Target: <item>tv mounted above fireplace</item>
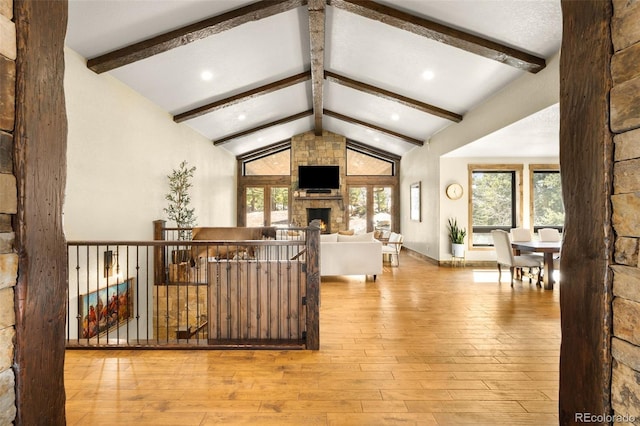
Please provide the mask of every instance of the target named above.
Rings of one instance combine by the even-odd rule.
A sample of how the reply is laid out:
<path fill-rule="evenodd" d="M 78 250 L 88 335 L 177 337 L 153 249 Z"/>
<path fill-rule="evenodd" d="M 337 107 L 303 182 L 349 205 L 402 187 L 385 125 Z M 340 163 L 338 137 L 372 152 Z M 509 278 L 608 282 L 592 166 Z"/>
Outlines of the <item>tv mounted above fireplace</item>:
<path fill-rule="evenodd" d="M 299 180 L 298 187 L 309 192 L 317 191 L 320 192 L 329 192 L 333 189 L 339 189 L 340 185 L 339 166 L 318 166 L 300 165 L 298 168 L 298 174 Z"/>

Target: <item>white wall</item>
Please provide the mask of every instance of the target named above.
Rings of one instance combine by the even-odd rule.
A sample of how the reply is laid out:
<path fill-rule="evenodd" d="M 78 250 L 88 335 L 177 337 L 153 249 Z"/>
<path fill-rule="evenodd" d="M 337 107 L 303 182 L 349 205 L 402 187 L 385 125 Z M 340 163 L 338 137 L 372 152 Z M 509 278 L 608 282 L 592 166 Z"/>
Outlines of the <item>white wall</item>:
<path fill-rule="evenodd" d="M 440 157 L 445 154 L 559 102 L 559 53 L 547 60 L 547 67 L 536 74 L 527 73 L 473 110 L 465 114 L 462 122 L 450 126 L 434 136 L 421 147 L 415 148 L 403 156 L 400 179 L 402 208 L 401 221 L 401 231 L 405 238 L 405 245 L 412 250 L 437 260 L 450 260 L 449 249 L 443 252 L 443 247 L 448 247 L 445 230 L 447 218 L 452 214 L 452 207 L 444 194 L 445 186 L 455 180 L 463 184 L 467 191 L 467 159 L 458 159 L 444 165 Z M 408 209 L 410 183 L 422 181 L 422 222 L 410 221 Z M 496 157 L 483 160 L 492 163 L 509 162 L 514 159 L 501 159 Z M 557 158 L 540 161 L 542 163 L 558 163 Z M 519 163 L 538 162 L 530 159 L 520 159 Z M 453 211 L 460 219 L 459 207 L 454 207 Z"/>
<path fill-rule="evenodd" d="M 451 183 L 457 182 L 463 186 L 464 196 L 458 200 L 451 200 L 446 197 L 441 197 L 440 210 L 441 218 L 439 232 L 439 259 L 448 261 L 451 257 L 451 248 L 446 229 L 447 220 L 452 217 L 457 219 L 459 225 L 469 229 L 470 225 L 469 214 L 469 199 L 468 164 L 514 164 L 523 166 L 522 186 L 523 190 L 522 199 L 522 226 L 531 228 L 529 203 L 530 195 L 530 179 L 529 164 L 559 164 L 559 159 L 555 157 L 525 158 L 506 157 L 496 158 L 486 158 L 440 158 L 440 193 L 444 194 L 446 187 Z M 467 243 L 466 260 L 495 260 L 495 250 L 485 248 L 469 249 L 469 238 L 467 237 L 465 243 Z"/>
<path fill-rule="evenodd" d="M 163 209 L 168 204 L 164 198 L 168 190 L 167 176 L 183 159 L 196 168 L 191 197 L 199 225 L 220 226 L 235 226 L 236 210 L 236 158 L 226 150 L 213 146 L 212 142 L 184 125 L 175 123 L 170 115 L 108 74 L 96 74 L 86 68 L 86 59 L 66 47 L 65 95 L 68 121 L 67 182 L 64 209 L 65 234 L 68 240 L 152 240 L 152 220 L 167 219 Z"/>

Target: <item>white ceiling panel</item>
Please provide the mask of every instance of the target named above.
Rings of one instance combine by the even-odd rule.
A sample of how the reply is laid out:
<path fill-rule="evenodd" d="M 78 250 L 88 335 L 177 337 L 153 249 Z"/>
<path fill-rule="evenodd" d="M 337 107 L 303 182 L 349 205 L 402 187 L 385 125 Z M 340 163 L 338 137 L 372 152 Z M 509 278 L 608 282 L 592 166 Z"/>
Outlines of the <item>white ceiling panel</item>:
<path fill-rule="evenodd" d="M 269 145 L 287 140 L 296 135 L 302 134 L 313 128 L 313 116 L 303 118 L 279 126 L 266 129 L 244 136 L 235 139 L 220 146 L 225 148 L 235 155 L 238 155 L 256 150 Z"/>
<path fill-rule="evenodd" d="M 386 129 L 417 139 L 424 140 L 430 135 L 452 123 L 451 121 L 432 115 L 423 112 L 396 102 L 378 97 L 331 82 L 325 82 L 325 108 Z"/>
<path fill-rule="evenodd" d="M 266 95 L 254 98 L 248 101 L 232 105 L 188 121 L 186 123 L 206 137 L 214 140 L 237 133 L 309 110 L 311 106 L 311 92 L 310 81 L 289 87 Z"/>
<path fill-rule="evenodd" d="M 323 121 L 324 127 L 331 132 L 345 136 L 347 139 L 356 141 L 375 148 L 400 156 L 411 149 L 416 147 L 416 145 L 381 132 L 369 129 L 359 125 L 346 122 L 333 117 L 325 117 Z"/>
<path fill-rule="evenodd" d="M 254 0 L 164 0 L 69 0 L 69 8 L 67 42 L 75 51 L 87 58 L 92 58 L 143 40 L 228 11 L 253 3 Z"/>
<path fill-rule="evenodd" d="M 304 10 L 300 8 L 276 16 L 242 25 L 213 37 L 206 38 L 111 71 L 114 76 L 171 113 L 179 112 L 299 73 L 308 68 L 309 58 L 308 22 L 300 20 Z M 209 81 L 203 81 L 200 76 L 203 71 L 210 71 L 214 77 Z M 274 27 L 281 30 L 273 31 Z"/>

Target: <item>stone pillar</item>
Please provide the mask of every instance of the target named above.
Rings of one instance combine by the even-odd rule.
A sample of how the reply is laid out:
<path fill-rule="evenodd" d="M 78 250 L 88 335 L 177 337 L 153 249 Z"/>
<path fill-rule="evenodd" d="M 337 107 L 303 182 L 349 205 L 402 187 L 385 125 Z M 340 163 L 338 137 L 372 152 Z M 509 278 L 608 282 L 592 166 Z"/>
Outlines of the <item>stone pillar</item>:
<path fill-rule="evenodd" d="M 610 96 L 611 128 L 614 133 L 613 192 L 611 199 L 613 210 L 613 225 L 615 232 L 615 241 L 613 273 L 613 333 L 611 345 L 613 360 L 611 386 L 611 402 L 614 414 L 623 417 L 618 423 L 626 423 L 623 416 L 634 416 L 636 424 L 640 424 L 640 271 L 638 259 L 640 236 L 640 67 L 640 1 L 613 0 L 612 37 L 614 52 L 611 62 L 611 70 L 613 85 Z"/>
<path fill-rule="evenodd" d="M 16 179 L 13 173 L 13 137 L 15 118 L 16 58 L 16 31 L 13 19 L 13 0 L 0 0 L 0 424 L 12 424 L 16 415 L 15 392 L 15 375 L 12 368 L 14 355 L 15 325 L 14 289 L 16 284 L 18 259 L 14 249 L 15 236 L 12 226 L 12 215 L 16 215 L 17 203 L 17 192 Z"/>

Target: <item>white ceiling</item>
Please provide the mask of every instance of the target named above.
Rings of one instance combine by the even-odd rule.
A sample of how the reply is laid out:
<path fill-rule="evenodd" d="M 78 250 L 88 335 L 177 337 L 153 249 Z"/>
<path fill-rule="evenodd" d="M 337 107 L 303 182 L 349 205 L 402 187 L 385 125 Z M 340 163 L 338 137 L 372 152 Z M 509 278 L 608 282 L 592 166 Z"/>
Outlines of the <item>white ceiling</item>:
<path fill-rule="evenodd" d="M 273 16 L 244 24 L 191 43 L 114 69 L 108 72 L 173 115 L 220 100 L 311 69 L 308 6 L 302 6 Z M 462 115 L 515 79 L 527 72 L 332 6 L 326 6 L 324 69 L 376 87 Z M 85 57 L 92 58 L 166 32 L 254 3 L 241 0 L 127 0 L 70 0 L 67 45 Z M 382 4 L 416 16 L 438 22 L 547 59 L 559 50 L 561 38 L 561 14 L 559 0 L 377 0 Z M 379 129 L 384 129 L 417 141 L 426 141 L 433 134 L 455 123 L 387 99 L 325 80 L 323 90 L 323 108 L 353 119 L 348 121 L 325 114 L 322 121 L 323 129 L 400 156 L 416 145 Z M 214 141 L 261 127 L 265 129 L 233 138 L 220 146 L 238 155 L 287 139 L 294 135 L 314 129 L 314 116 L 310 115 L 272 127 L 267 124 L 313 109 L 312 81 L 308 80 L 268 94 L 252 98 L 182 122 Z M 531 118 L 509 128 L 508 132 L 527 132 L 557 148 L 557 112 L 557 108 L 542 113 L 542 119 Z M 500 153 L 512 148 L 522 155 L 521 137 L 497 133 L 482 139 Z M 203 81 L 199 75 L 207 69 L 214 76 L 210 81 Z M 434 73 L 434 78 L 428 81 L 421 76 L 426 69 Z M 363 126 L 359 122 L 370 124 L 374 129 Z"/>
<path fill-rule="evenodd" d="M 559 157 L 559 104 L 555 104 L 499 130 L 448 153 L 443 157 Z"/>

